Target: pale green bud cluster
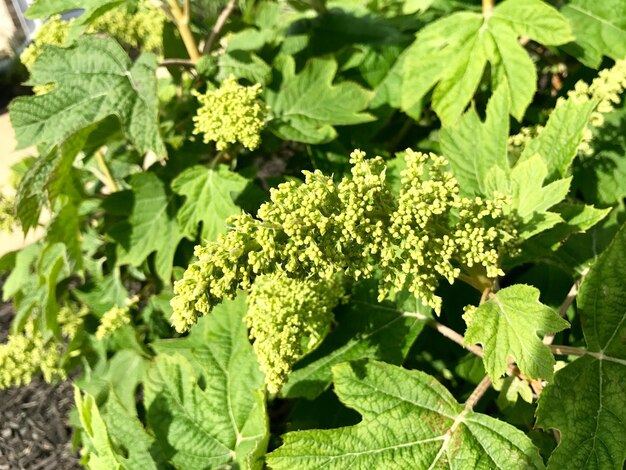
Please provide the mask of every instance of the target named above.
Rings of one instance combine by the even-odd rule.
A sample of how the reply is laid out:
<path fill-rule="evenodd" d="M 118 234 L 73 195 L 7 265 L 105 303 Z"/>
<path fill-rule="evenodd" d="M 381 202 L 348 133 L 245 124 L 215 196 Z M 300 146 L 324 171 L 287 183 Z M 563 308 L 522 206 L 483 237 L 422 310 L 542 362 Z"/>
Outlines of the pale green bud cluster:
<path fill-rule="evenodd" d="M 408 149 L 405 158 L 408 166 L 402 171 L 402 185 L 397 208 L 391 215 L 390 244 L 384 247 L 380 264 L 383 274 L 379 287 L 379 301 L 391 294 L 406 289 L 439 313 L 441 308 L 441 300 L 435 293 L 440 276 L 452 284 L 461 273 L 461 268 L 471 268 L 478 265 L 491 279 L 504 274 L 499 267 L 500 251 L 517 235 L 504 230 L 499 226 L 505 219 L 504 209 L 510 202 L 504 195 L 495 194 L 493 200 L 485 200 L 479 197 L 473 199 L 461 197 L 459 185 L 451 172 L 447 170 L 448 164 L 444 157 L 416 152 Z"/>
<path fill-rule="evenodd" d="M 219 88 L 213 90 L 209 90 L 204 94 L 193 91 L 201 105 L 193 119 L 195 123 L 194 134 L 203 134 L 204 143 L 215 142 L 217 150 L 221 151 L 238 142 L 250 150 L 256 149 L 260 143 L 260 137 L 269 109 L 259 97 L 262 91 L 260 83 L 250 86 L 241 86 L 233 76 L 222 82 Z"/>
<path fill-rule="evenodd" d="M 40 333 L 35 331 L 32 322 L 27 325 L 23 334 L 13 334 L 9 335 L 7 343 L 0 345 L 0 389 L 28 384 L 37 374 L 41 373 L 45 381 L 49 383 L 56 379 L 64 379 L 66 375 L 64 369 L 60 367 L 61 357 L 60 345 L 53 341 L 44 341 Z"/>
<path fill-rule="evenodd" d="M 159 8 L 146 1 L 140 1 L 136 11 L 130 13 L 125 5 L 113 8 L 97 18 L 88 28 L 87 33 L 106 33 L 110 35 L 121 43 L 134 48 L 149 51 L 158 51 L 162 49 L 163 30 L 166 17 L 163 11 Z"/>
<path fill-rule="evenodd" d="M 59 14 L 49 18 L 41 27 L 37 32 L 31 44 L 24 50 L 20 56 L 20 60 L 29 70 L 43 51 L 45 45 L 64 46 L 69 32 L 70 25 L 75 20 L 66 21 L 61 18 Z"/>
<path fill-rule="evenodd" d="M 344 293 L 340 283 L 335 280 L 326 281 L 300 280 L 291 278 L 282 271 L 257 277 L 252 287 L 248 298 L 249 308 L 245 318 L 246 323 L 250 330 L 250 337 L 253 341 L 253 348 L 259 361 L 261 369 L 264 373 L 268 391 L 273 394 L 277 393 L 285 382 L 295 362 L 318 346 L 329 330 L 333 319 L 332 311 Z"/>
<path fill-rule="evenodd" d="M 96 331 L 95 335 L 98 340 L 101 340 L 109 336 L 123 326 L 131 323 L 130 304 L 124 307 L 115 306 L 104 313 L 100 320 L 100 323 Z"/>
<path fill-rule="evenodd" d="M 13 196 L 8 196 L 0 193 L 0 231 L 5 232 L 10 232 L 16 224 L 17 222 L 15 214 L 15 200 Z"/>
<path fill-rule="evenodd" d="M 585 155 L 593 154 L 593 150 L 590 143 L 593 137 L 592 127 L 598 128 L 604 125 L 604 115 L 613 111 L 616 105 L 620 103 L 620 96 L 626 87 L 626 59 L 616 61 L 612 68 L 601 70 L 596 78 L 589 84 L 581 80 L 577 82 L 573 90 L 568 92 L 568 98 L 577 103 L 585 103 L 589 101 L 596 101 L 596 106 L 590 120 L 590 127 L 585 128 L 582 141 L 578 148 L 578 152 Z"/>
<path fill-rule="evenodd" d="M 84 318 L 89 312 L 88 307 L 84 306 L 78 307 L 74 305 L 66 305 L 60 308 L 57 318 L 61 329 L 62 335 L 70 341 L 74 338 L 84 323 Z"/>
<path fill-rule="evenodd" d="M 305 182 L 299 185 L 292 181 L 280 185 L 271 191 L 270 201 L 262 205 L 255 219 L 247 213 L 229 218 L 230 230 L 205 246 L 196 246 L 197 261 L 191 264 L 174 288 L 172 323 L 181 333 L 224 299 L 234 297 L 239 289 L 250 290 L 256 276 L 280 272 L 299 280 L 330 280 L 340 274 L 355 280 L 371 278 L 376 270 L 381 272 L 379 287 L 380 299 L 406 288 L 438 311 L 442 302 L 434 293 L 440 276 L 452 282 L 464 267 L 491 277 L 500 276 L 499 254 L 517 235 L 503 208 L 511 201 L 498 194 L 491 200 L 461 198 L 457 180 L 446 169 L 447 162 L 441 157 L 406 150 L 407 167 L 402 174 L 402 188 L 398 199 L 394 197 L 386 181 L 384 161 L 379 157 L 365 161 L 363 152 L 355 151 L 351 156 L 352 178 L 344 177 L 339 184 L 318 171 L 305 173 Z"/>

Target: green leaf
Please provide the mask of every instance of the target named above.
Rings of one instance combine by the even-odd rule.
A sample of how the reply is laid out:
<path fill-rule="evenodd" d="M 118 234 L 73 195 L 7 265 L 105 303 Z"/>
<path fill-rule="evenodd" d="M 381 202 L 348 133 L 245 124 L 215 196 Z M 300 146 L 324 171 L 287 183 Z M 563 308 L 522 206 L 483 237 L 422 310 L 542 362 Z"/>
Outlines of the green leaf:
<path fill-rule="evenodd" d="M 538 154 L 542 157 L 548 171 L 549 180 L 566 176 L 573 160 L 577 154 L 577 149 L 583 138 L 583 132 L 589 123 L 593 111 L 597 103 L 593 100 L 583 103 L 577 103 L 573 100 L 569 99 L 559 102 L 550 115 L 545 127 L 540 134 L 529 142 L 524 149 L 518 162 L 522 162 Z"/>
<path fill-rule="evenodd" d="M 550 458 L 548 468 L 605 469 L 622 470 L 626 459 L 626 396 L 623 391 L 626 380 L 626 297 L 624 293 L 624 280 L 626 276 L 626 224 L 619 231 L 611 244 L 596 261 L 582 282 L 577 301 L 588 353 L 557 372 L 554 381 L 541 394 L 537 411 L 537 423 L 540 427 L 559 429 L 561 438 L 560 443 Z"/>
<path fill-rule="evenodd" d="M 337 326 L 314 352 L 299 362 L 281 391 L 281 396 L 289 398 L 300 397 L 312 399 L 322 393 L 331 383 L 331 370 L 334 365 L 344 362 L 366 358 L 378 359 L 397 364 L 402 364 L 411 346 L 423 328 L 425 323 L 414 316 L 406 315 L 405 310 L 389 302 L 378 304 L 376 300 L 377 292 L 366 290 L 372 284 L 366 283 L 353 292 L 350 305 L 336 313 Z M 413 311 L 427 316 L 431 312 L 413 299 L 413 304 L 407 307 Z"/>
<path fill-rule="evenodd" d="M 466 409 L 435 379 L 420 371 L 408 370 L 381 362 L 343 363 L 332 368 L 335 391 L 343 403 L 363 415 L 363 420 L 357 425 L 338 429 L 291 432 L 283 436 L 283 445 L 267 456 L 268 465 L 275 470 L 294 469 L 302 470 L 322 468 L 349 469 L 384 468 L 388 469 L 427 468 L 444 467 L 458 469 L 474 468 L 507 469 L 513 468 L 538 469 L 544 468 L 541 457 L 529 438 L 514 427 L 501 421 Z"/>
<path fill-rule="evenodd" d="M 127 219 L 110 228 L 109 234 L 117 243 L 117 265 L 129 264 L 133 266 L 139 266 L 151 253 L 156 252 L 155 263 L 156 272 L 160 278 L 166 281 L 170 280 L 175 251 L 183 235 L 180 231 L 176 219 L 175 195 L 168 190 L 167 185 L 154 173 L 147 172 L 132 175 L 128 181 L 132 189 L 132 211 Z"/>
<path fill-rule="evenodd" d="M 221 54 L 218 59 L 219 71 L 216 77 L 220 82 L 232 76 L 245 79 L 253 83 L 267 84 L 271 79 L 271 68 L 268 64 L 255 54 L 249 51 L 237 50 Z"/>
<path fill-rule="evenodd" d="M 218 234 L 226 231 L 225 220 L 230 216 L 241 212 L 233 200 L 243 191 L 247 184 L 247 180 L 238 174 L 231 171 L 224 165 L 220 165 L 215 169 L 211 169 L 198 165 L 185 170 L 173 180 L 172 185 L 173 192 L 187 197 L 178 212 L 177 218 L 181 230 L 186 236 L 193 240 L 197 237 L 199 223 L 203 223 L 201 234 L 203 240 L 211 241 L 216 239 Z"/>
<path fill-rule="evenodd" d="M 519 284 L 505 288 L 490 296 L 489 300 L 480 305 L 467 319 L 468 327 L 465 336 L 466 344 L 482 343 L 484 353 L 483 359 L 486 371 L 493 380 L 505 374 L 508 369 L 510 356 L 515 361 L 519 369 L 528 377 L 534 379 L 551 379 L 553 375 L 554 358 L 548 346 L 543 344 L 542 339 L 545 334 L 558 332 L 568 327 L 569 323 L 563 319 L 554 311 L 539 301 L 539 290 L 531 286 Z"/>
<path fill-rule="evenodd" d="M 71 177 L 71 171 L 74 160 L 85 144 L 94 127 L 88 127 L 70 137 L 63 143 L 40 155 L 29 168 L 20 181 L 16 197 L 16 214 L 21 223 L 24 233 L 38 224 L 42 208 L 47 204 L 52 204 L 59 194 L 59 188 L 63 188 Z"/>
<path fill-rule="evenodd" d="M 588 67 L 599 68 L 604 55 L 616 60 L 624 58 L 626 54 L 626 4 L 620 0 L 606 0 L 601 2 L 594 0 L 572 0 L 560 10 L 569 21 L 576 38 L 576 44 L 567 49 Z"/>
<path fill-rule="evenodd" d="M 492 168 L 499 167 L 507 177 L 510 172 L 507 156 L 507 144 L 509 133 L 509 101 L 508 92 L 504 86 L 495 91 L 487 106 L 486 118 L 483 123 L 475 110 L 472 106 L 459 120 L 455 125 L 441 128 L 440 141 L 443 154 L 449 162 L 464 194 L 490 195 L 489 180 L 488 175 Z"/>
<path fill-rule="evenodd" d="M 513 168 L 508 178 L 503 171 L 496 167 L 489 173 L 489 183 L 491 187 L 511 196 L 513 200 L 511 209 L 518 218 L 518 229 L 520 237 L 527 239 L 552 227 L 563 220 L 558 213 L 548 210 L 565 199 L 569 191 L 571 178 L 558 179 L 544 186 L 544 182 L 548 176 L 548 168 L 540 156 L 536 154 L 534 156 L 518 163 Z"/>
<path fill-rule="evenodd" d="M 35 263 L 40 255 L 42 245 L 38 243 L 34 243 L 25 247 L 17 252 L 14 266 L 9 275 L 6 279 L 2 287 L 2 300 L 6 302 L 20 292 L 24 288 L 28 286 L 34 279 L 34 269 Z"/>
<path fill-rule="evenodd" d="M 81 226 L 82 218 L 77 206 L 71 202 L 67 202 L 54 217 L 47 229 L 46 241 L 50 243 L 64 243 L 66 248 L 70 264 L 70 270 L 74 272 L 82 270 L 83 264 L 82 241 Z"/>
<path fill-rule="evenodd" d="M 59 334 L 59 328 L 57 316 L 59 310 L 59 306 L 57 302 L 56 290 L 57 284 L 71 274 L 66 247 L 63 243 L 46 244 L 41 252 L 37 265 L 39 299 L 38 307 L 41 311 L 46 328 L 53 332 L 57 337 Z"/>
<path fill-rule="evenodd" d="M 107 402 L 106 411 L 106 419 L 104 419 L 93 397 L 87 394 L 83 398 L 79 390 L 75 387 L 75 400 L 82 428 L 88 438 L 87 455 L 87 467 L 96 470 L 122 469 L 127 470 L 158 469 L 157 465 L 150 452 L 153 440 L 145 431 L 137 418 L 126 411 L 113 393 Z"/>
<path fill-rule="evenodd" d="M 114 115 L 119 118 L 130 141 L 142 152 L 151 150 L 161 157 L 165 155 L 165 148 L 160 136 L 158 126 L 158 101 L 156 93 L 156 56 L 152 54 L 142 54 L 133 65 L 125 52 L 114 39 L 87 36 L 79 38 L 75 45 L 66 48 L 48 47 L 33 65 L 31 79 L 32 85 L 55 84 L 55 89 L 43 95 L 16 98 L 10 106 L 10 115 L 19 148 L 41 143 L 57 144 L 71 134 L 110 115 Z"/>
<path fill-rule="evenodd" d="M 337 64 L 334 59 L 326 58 L 311 59 L 299 73 L 295 74 L 295 61 L 290 57 L 283 57 L 281 63 L 282 81 L 278 91 L 266 90 L 266 97 L 274 118 L 267 124 L 275 134 L 284 139 L 308 143 L 324 143 L 333 140 L 338 134 L 333 126 L 358 124 L 373 120 L 372 116 L 364 112 L 373 94 L 355 83 L 346 81 L 333 85 L 333 80 L 337 71 Z"/>
<path fill-rule="evenodd" d="M 73 292 L 80 301 L 88 306 L 91 312 L 100 317 L 107 311 L 115 306 L 121 307 L 125 307 L 125 302 L 130 296 L 122 282 L 119 268 L 115 267 L 111 272 L 104 276 L 91 278 L 89 282 Z"/>
<path fill-rule="evenodd" d="M 193 350 L 194 365 L 179 354 L 171 356 L 161 354 L 156 357 L 145 384 L 145 404 L 148 422 L 156 437 L 163 447 L 170 449 L 169 461 L 177 468 L 193 469 L 220 468 L 231 466 L 239 466 L 243 468 L 262 468 L 261 457 L 265 451 L 268 436 L 267 419 L 265 412 L 264 381 L 248 338 L 247 330 L 243 321 L 246 303 L 244 297 L 229 303 L 230 308 L 216 309 L 208 316 L 202 344 Z M 203 387 L 199 386 L 195 366 L 201 372 Z"/>
<path fill-rule="evenodd" d="M 546 45 L 557 45 L 566 43 L 573 39 L 566 20 L 554 9 L 540 0 L 506 0 L 497 5 L 488 19 L 477 13 L 459 12 L 438 20 L 418 31 L 415 42 L 407 49 L 402 80 L 402 110 L 410 110 L 434 87 L 432 103 L 434 109 L 444 124 L 452 124 L 459 118 L 474 94 L 481 80 L 487 62 L 491 63 L 494 89 L 504 86 L 508 89 L 512 115 L 520 121 L 536 90 L 536 77 L 535 66 L 517 39 L 521 36 L 526 36 Z"/>

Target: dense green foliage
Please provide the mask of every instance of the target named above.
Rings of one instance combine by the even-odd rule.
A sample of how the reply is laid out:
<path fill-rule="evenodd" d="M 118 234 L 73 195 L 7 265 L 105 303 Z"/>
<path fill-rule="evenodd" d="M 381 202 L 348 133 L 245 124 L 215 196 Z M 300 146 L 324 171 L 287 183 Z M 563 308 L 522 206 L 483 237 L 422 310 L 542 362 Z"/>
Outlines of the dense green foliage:
<path fill-rule="evenodd" d="M 42 239 L 0 259 L 4 274 L 3 298 L 16 307 L 9 340 L 0 346 L 0 388 L 18 386 L 41 374 L 47 382 L 73 377 L 76 387 L 75 430 L 84 466 L 95 469 L 316 468 L 594 468 L 622 470 L 626 457 L 626 288 L 626 212 L 626 114 L 620 100 L 626 84 L 626 2 L 511 0 L 482 2 L 443 0 L 162 0 L 35 0 L 27 14 L 47 21 L 22 56 L 34 95 L 15 98 L 9 109 L 19 146 L 36 148 L 36 156 L 15 166 L 16 201 L 3 195 L 0 221 L 4 229 L 44 227 Z M 79 8 L 83 12 L 67 22 L 61 14 Z"/>

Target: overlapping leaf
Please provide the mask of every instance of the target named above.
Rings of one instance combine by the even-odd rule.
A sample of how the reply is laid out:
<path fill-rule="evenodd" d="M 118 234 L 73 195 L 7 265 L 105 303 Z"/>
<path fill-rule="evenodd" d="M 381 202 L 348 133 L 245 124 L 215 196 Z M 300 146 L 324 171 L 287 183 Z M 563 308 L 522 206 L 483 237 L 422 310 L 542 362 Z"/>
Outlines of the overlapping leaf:
<path fill-rule="evenodd" d="M 213 240 L 226 229 L 225 220 L 230 216 L 240 212 L 234 200 L 247 184 L 247 180 L 223 165 L 218 166 L 217 169 L 208 169 L 200 165 L 189 168 L 176 177 L 172 184 L 173 191 L 186 197 L 185 201 L 179 210 L 177 216 L 180 227 L 184 234 L 194 240 L 198 232 L 198 225 L 202 223 L 201 236 L 203 240 Z"/>
<path fill-rule="evenodd" d="M 229 302 L 214 310 L 207 318 L 203 344 L 194 349 L 195 367 L 201 373 L 204 386 L 200 388 L 194 366 L 181 355 L 159 355 L 150 369 L 145 387 L 145 401 L 148 423 L 163 447 L 172 449 L 168 460 L 176 467 L 188 469 L 221 468 L 232 465 L 244 468 L 261 468 L 260 458 L 264 453 L 267 442 L 267 419 L 265 413 L 264 380 L 247 337 L 247 332 L 243 319 L 246 307 L 245 298 L 240 297 L 237 301 Z"/>
<path fill-rule="evenodd" d="M 626 395 L 623 390 L 626 379 L 626 292 L 623 285 L 626 274 L 626 226 L 622 226 L 612 243 L 598 259 L 583 281 L 578 298 L 578 304 L 582 326 L 589 353 L 556 373 L 554 382 L 541 395 L 537 411 L 538 425 L 547 428 L 554 428 L 560 431 L 561 441 L 548 462 L 548 468 L 607 469 L 622 470 L 626 459 Z"/>
<path fill-rule="evenodd" d="M 30 82 L 35 85 L 55 83 L 54 89 L 43 95 L 16 98 L 10 106 L 11 119 L 19 148 L 40 143 L 57 144 L 75 132 L 110 115 L 114 115 L 119 118 L 130 141 L 141 151 L 153 150 L 158 156 L 165 156 L 165 149 L 158 130 L 158 101 L 156 93 L 156 56 L 148 53 L 142 54 L 133 65 L 127 54 L 114 39 L 88 36 L 79 38 L 75 45 L 66 48 L 48 47 L 33 65 Z"/>
<path fill-rule="evenodd" d="M 490 299 L 479 306 L 475 312 L 469 317 L 465 340 L 467 344 L 481 343 L 484 351 L 483 361 L 488 374 L 495 379 L 507 372 L 510 358 L 514 359 L 518 367 L 527 377 L 535 379 L 549 379 L 553 376 L 554 358 L 549 348 L 542 341 L 544 334 L 557 332 L 566 328 L 570 325 L 550 308 L 539 302 L 539 292 L 536 288 L 526 285 L 514 285 L 503 289 L 492 295 Z"/>
<path fill-rule="evenodd" d="M 513 426 L 493 418 L 466 409 L 458 403 L 445 387 L 423 372 L 406 370 L 396 366 L 374 361 L 339 364 L 332 369 L 335 391 L 343 403 L 363 414 L 363 420 L 358 425 L 329 430 L 313 430 L 288 433 L 283 436 L 283 445 L 268 455 L 267 462 L 272 469 L 297 469 L 301 470 L 322 468 L 343 469 L 367 469 L 374 468 L 397 469 L 415 468 L 420 469 L 444 467 L 456 469 L 478 468 L 505 469 L 515 468 L 536 469 L 544 468 L 542 460 L 529 438 Z"/>
<path fill-rule="evenodd" d="M 364 112 L 373 94 L 353 82 L 332 83 L 337 70 L 337 63 L 332 59 L 311 59 L 300 73 L 296 74 L 294 60 L 290 57 L 282 57 L 282 81 L 278 91 L 268 90 L 266 94 L 274 119 L 269 122 L 270 129 L 283 139 L 309 143 L 323 143 L 334 139 L 337 135 L 334 125 L 351 125 L 371 121 L 374 117 Z"/>
<path fill-rule="evenodd" d="M 423 321 L 405 314 L 404 310 L 390 302 L 378 305 L 375 292 L 367 292 L 365 284 L 353 293 L 350 305 L 336 314 L 337 326 L 314 352 L 299 362 L 281 392 L 282 396 L 292 398 L 297 397 L 314 398 L 324 391 L 330 384 L 332 377 L 331 371 L 332 367 L 342 362 L 368 358 L 383 360 L 400 365 L 406 356 L 411 346 L 424 327 Z M 405 305 L 413 312 L 418 312 L 425 315 L 430 313 L 430 309 L 426 309 L 413 299 L 413 306 Z"/>
<path fill-rule="evenodd" d="M 176 217 L 175 195 L 169 191 L 165 183 L 155 173 L 145 172 L 132 175 L 129 182 L 132 188 L 132 211 L 127 220 L 120 222 L 111 228 L 109 233 L 117 243 L 117 265 L 127 264 L 138 266 L 152 253 L 156 251 L 155 266 L 157 274 L 164 280 L 169 280 L 172 270 L 174 254 L 179 243 L 183 236 L 179 229 Z"/>
<path fill-rule="evenodd" d="M 598 68 L 604 55 L 618 60 L 626 56 L 626 4 L 620 0 L 606 0 L 602 1 L 590 0 L 571 0 L 560 10 L 569 21 L 576 38 L 576 43 L 567 49 L 581 61 L 591 67 Z"/>
<path fill-rule="evenodd" d="M 534 65 L 525 50 L 518 42 L 518 36 L 526 36 L 546 45 L 557 45 L 570 42 L 573 38 L 566 20 L 554 9 L 540 0 L 505 0 L 494 8 L 488 19 L 477 13 L 460 12 L 443 18 L 430 24 L 418 32 L 415 42 L 407 51 L 404 66 L 402 89 L 402 110 L 412 109 L 419 100 L 434 87 L 432 105 L 444 124 L 454 123 L 469 103 L 481 80 L 487 63 L 491 64 L 494 89 L 504 86 L 508 88 L 512 115 L 520 121 L 535 92 L 537 76 Z"/>

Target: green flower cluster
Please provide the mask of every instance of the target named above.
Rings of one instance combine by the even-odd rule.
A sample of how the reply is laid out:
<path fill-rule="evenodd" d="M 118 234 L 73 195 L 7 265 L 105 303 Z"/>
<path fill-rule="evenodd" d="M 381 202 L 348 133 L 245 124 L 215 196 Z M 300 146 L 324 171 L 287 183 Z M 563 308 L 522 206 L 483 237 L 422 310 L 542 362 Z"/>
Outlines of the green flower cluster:
<path fill-rule="evenodd" d="M 35 375 L 42 373 L 45 381 L 49 383 L 55 379 L 64 379 L 66 375 L 64 369 L 59 366 L 61 359 L 60 345 L 53 341 L 45 342 L 40 333 L 35 331 L 32 322 L 27 325 L 23 334 L 13 334 L 8 337 L 7 343 L 0 345 L 0 389 L 23 385 L 29 383 Z"/>
<path fill-rule="evenodd" d="M 573 90 L 568 91 L 567 98 L 575 103 L 586 103 L 590 101 L 595 102 L 595 108 L 590 118 L 589 125 L 584 129 L 582 140 L 577 149 L 578 153 L 584 155 L 591 155 L 593 151 L 591 144 L 593 137 L 593 128 L 598 128 L 604 125 L 604 114 L 614 111 L 616 105 L 620 103 L 620 96 L 626 88 L 626 59 L 616 61 L 612 68 L 601 70 L 596 78 L 589 84 L 582 80 L 576 83 Z M 521 128 L 519 133 L 510 137 L 508 141 L 509 152 L 516 157 L 520 156 L 527 143 L 543 131 L 543 126 L 539 125 Z M 562 106 L 566 99 L 562 97 L 557 100 L 556 107 Z"/>
<path fill-rule="evenodd" d="M 355 280 L 371 278 L 376 270 L 380 272 L 379 294 L 381 299 L 406 288 L 438 311 L 442 300 L 434 294 L 440 276 L 452 282 L 466 269 L 492 278 L 502 274 L 499 265 L 499 256 L 503 249 L 516 238 L 516 232 L 503 209 L 510 201 L 498 194 L 491 200 L 461 198 L 458 182 L 446 168 L 448 163 L 441 157 L 406 150 L 407 167 L 402 173 L 402 187 L 398 198 L 394 197 L 386 180 L 386 168 L 380 156 L 366 161 L 364 152 L 356 151 L 351 154 L 352 178 L 345 177 L 338 184 L 318 171 L 305 173 L 305 182 L 300 185 L 292 181 L 280 185 L 271 191 L 270 201 L 261 206 L 255 218 L 246 213 L 229 218 L 230 230 L 205 246 L 196 246 L 197 261 L 191 264 L 174 287 L 172 323 L 178 331 L 185 331 L 201 316 L 206 314 L 226 297 L 233 298 L 239 289 L 250 289 L 256 276 L 282 271 L 294 279 L 328 281 L 342 275 Z"/>
<path fill-rule="evenodd" d="M 66 21 L 61 18 L 59 14 L 49 18 L 41 27 L 37 32 L 31 44 L 24 50 L 20 56 L 20 60 L 29 70 L 43 51 L 46 45 L 60 46 L 64 46 L 68 36 L 70 24 L 75 20 Z"/>
<path fill-rule="evenodd" d="M 249 308 L 245 318 L 246 323 L 250 330 L 250 337 L 253 341 L 253 347 L 265 377 L 269 393 L 277 393 L 285 382 L 295 362 L 318 346 L 329 330 L 333 319 L 332 309 L 336 306 L 343 294 L 341 284 L 335 280 L 325 281 L 300 280 L 291 278 L 281 271 L 257 277 L 248 296 Z"/>
<path fill-rule="evenodd" d="M 83 325 L 85 316 L 89 313 L 88 307 L 82 305 L 79 309 L 76 305 L 65 305 L 60 309 L 57 317 L 61 330 L 62 335 L 70 341 L 75 337 L 79 330 Z"/>
<path fill-rule="evenodd" d="M 123 326 L 131 323 L 130 305 L 123 307 L 115 306 L 104 313 L 100 320 L 100 323 L 96 331 L 95 335 L 98 340 L 101 340 L 109 336 Z"/>
<path fill-rule="evenodd" d="M 238 142 L 250 150 L 256 149 L 260 143 L 260 134 L 265 125 L 268 108 L 259 98 L 262 90 L 260 84 L 249 86 L 240 86 L 234 77 L 230 77 L 222 82 L 218 89 L 209 90 L 204 94 L 193 91 L 201 105 L 193 119 L 195 123 L 194 134 L 203 134 L 204 143 L 214 141 L 218 151 L 225 150 L 228 146 Z"/>
<path fill-rule="evenodd" d="M 138 49 L 149 51 L 160 51 L 162 48 L 163 30 L 166 17 L 163 10 L 146 1 L 139 1 L 136 11 L 130 12 L 125 4 L 112 9 L 97 18 L 87 29 L 87 33 L 107 33 L 123 44 Z"/>
<path fill-rule="evenodd" d="M 15 201 L 14 197 L 0 194 L 0 231 L 5 232 L 10 232 L 17 222 L 15 214 Z"/>

